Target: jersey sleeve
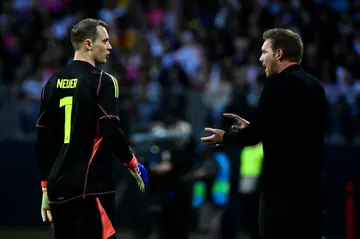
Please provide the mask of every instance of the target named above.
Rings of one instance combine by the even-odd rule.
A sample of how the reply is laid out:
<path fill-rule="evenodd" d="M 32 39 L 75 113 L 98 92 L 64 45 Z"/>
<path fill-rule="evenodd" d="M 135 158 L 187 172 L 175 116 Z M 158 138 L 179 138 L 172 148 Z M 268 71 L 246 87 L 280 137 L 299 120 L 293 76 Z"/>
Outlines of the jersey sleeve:
<path fill-rule="evenodd" d="M 120 159 L 125 164 L 129 163 L 133 159 L 133 154 L 130 149 L 127 142 L 125 137 L 120 127 L 119 106 L 118 100 L 119 94 L 119 88 L 118 83 L 116 78 L 105 72 L 100 72 L 99 84 L 97 89 L 98 99 L 98 117 L 100 129 L 100 133 L 106 143 L 110 146 L 112 151 L 116 157 Z"/>
<path fill-rule="evenodd" d="M 51 164 L 47 156 L 48 154 L 48 144 L 50 141 L 48 140 L 50 131 L 49 129 L 50 125 L 49 126 L 50 118 L 50 113 L 49 115 L 46 99 L 46 84 L 42 90 L 40 102 L 40 110 L 38 114 L 38 118 L 36 124 L 36 140 L 35 149 L 38 169 L 40 173 L 41 186 L 46 187 L 48 175 L 51 169 Z"/>
<path fill-rule="evenodd" d="M 99 120 L 106 118 L 111 119 L 120 120 L 119 115 L 118 101 L 119 95 L 119 88 L 117 79 L 108 73 L 102 72 L 100 74 L 99 84 L 97 89 L 98 99 L 98 105 L 99 109 L 98 114 Z"/>

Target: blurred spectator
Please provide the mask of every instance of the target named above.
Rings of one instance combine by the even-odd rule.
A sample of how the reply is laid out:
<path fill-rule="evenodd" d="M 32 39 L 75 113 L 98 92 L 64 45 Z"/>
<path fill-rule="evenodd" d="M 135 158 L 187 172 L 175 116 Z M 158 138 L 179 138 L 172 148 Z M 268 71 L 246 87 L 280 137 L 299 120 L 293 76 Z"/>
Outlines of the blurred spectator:
<path fill-rule="evenodd" d="M 23 97 L 20 107 L 19 106 L 20 112 L 20 122 L 22 122 L 22 126 L 23 132 L 35 132 L 34 126 L 37 118 L 40 105 L 40 101 L 41 97 L 42 89 L 46 82 L 41 75 L 41 71 L 37 72 L 32 72 L 30 71 L 22 82 L 21 89 L 22 89 Z"/>
<path fill-rule="evenodd" d="M 204 93 L 204 102 L 206 106 L 209 110 L 209 116 L 210 122 L 213 127 L 220 127 L 222 120 L 222 114 L 225 113 L 225 109 L 228 105 L 230 101 L 230 97 L 232 92 L 231 79 L 232 81 L 231 69 L 224 64 L 220 66 L 220 65 L 215 63 L 212 67 L 209 78 L 209 81 Z"/>

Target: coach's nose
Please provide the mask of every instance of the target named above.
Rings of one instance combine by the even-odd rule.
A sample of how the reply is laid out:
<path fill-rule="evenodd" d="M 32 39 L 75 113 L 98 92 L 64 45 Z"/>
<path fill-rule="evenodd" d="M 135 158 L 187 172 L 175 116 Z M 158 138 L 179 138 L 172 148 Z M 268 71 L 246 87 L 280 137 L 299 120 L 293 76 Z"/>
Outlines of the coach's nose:
<path fill-rule="evenodd" d="M 112 50 L 112 46 L 109 42 L 107 48 L 109 51 Z"/>
<path fill-rule="evenodd" d="M 259 63 L 262 64 L 263 64 L 263 56 L 261 55 L 259 59 Z"/>

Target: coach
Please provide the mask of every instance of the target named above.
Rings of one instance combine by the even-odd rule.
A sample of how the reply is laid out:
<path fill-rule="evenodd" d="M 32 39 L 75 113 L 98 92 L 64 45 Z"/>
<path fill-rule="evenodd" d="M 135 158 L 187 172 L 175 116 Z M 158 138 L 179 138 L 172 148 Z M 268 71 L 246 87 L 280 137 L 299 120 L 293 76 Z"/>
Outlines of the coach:
<path fill-rule="evenodd" d="M 264 189 L 260 198 L 259 226 L 261 239 L 322 239 L 323 186 L 322 181 L 322 166 L 324 158 L 324 142 L 327 113 L 327 101 L 324 90 L 319 80 L 305 71 L 300 65 L 303 53 L 303 43 L 301 37 L 291 30 L 274 28 L 264 32 L 260 61 L 264 68 L 267 78 L 261 95 L 256 113 L 251 123 L 234 114 L 223 114 L 227 117 L 234 119 L 240 126 L 234 126 L 232 132 L 226 132 L 220 129 L 206 128 L 212 135 L 200 139 L 210 145 L 229 144 L 246 146 L 258 144 L 262 140 L 264 153 L 263 175 L 264 179 Z"/>

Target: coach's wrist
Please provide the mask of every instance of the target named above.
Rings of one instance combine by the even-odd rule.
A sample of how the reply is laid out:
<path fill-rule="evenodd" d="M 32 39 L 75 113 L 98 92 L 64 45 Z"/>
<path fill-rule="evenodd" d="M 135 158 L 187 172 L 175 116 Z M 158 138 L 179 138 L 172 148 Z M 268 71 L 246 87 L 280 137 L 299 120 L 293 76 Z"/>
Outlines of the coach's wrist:
<path fill-rule="evenodd" d="M 229 132 L 225 132 L 222 137 L 223 142 L 226 143 L 228 142 L 229 136 Z"/>
<path fill-rule="evenodd" d="M 236 136 L 237 132 L 231 131 L 227 132 L 225 132 L 222 137 L 224 143 L 229 144 L 237 143 L 236 142 Z"/>

